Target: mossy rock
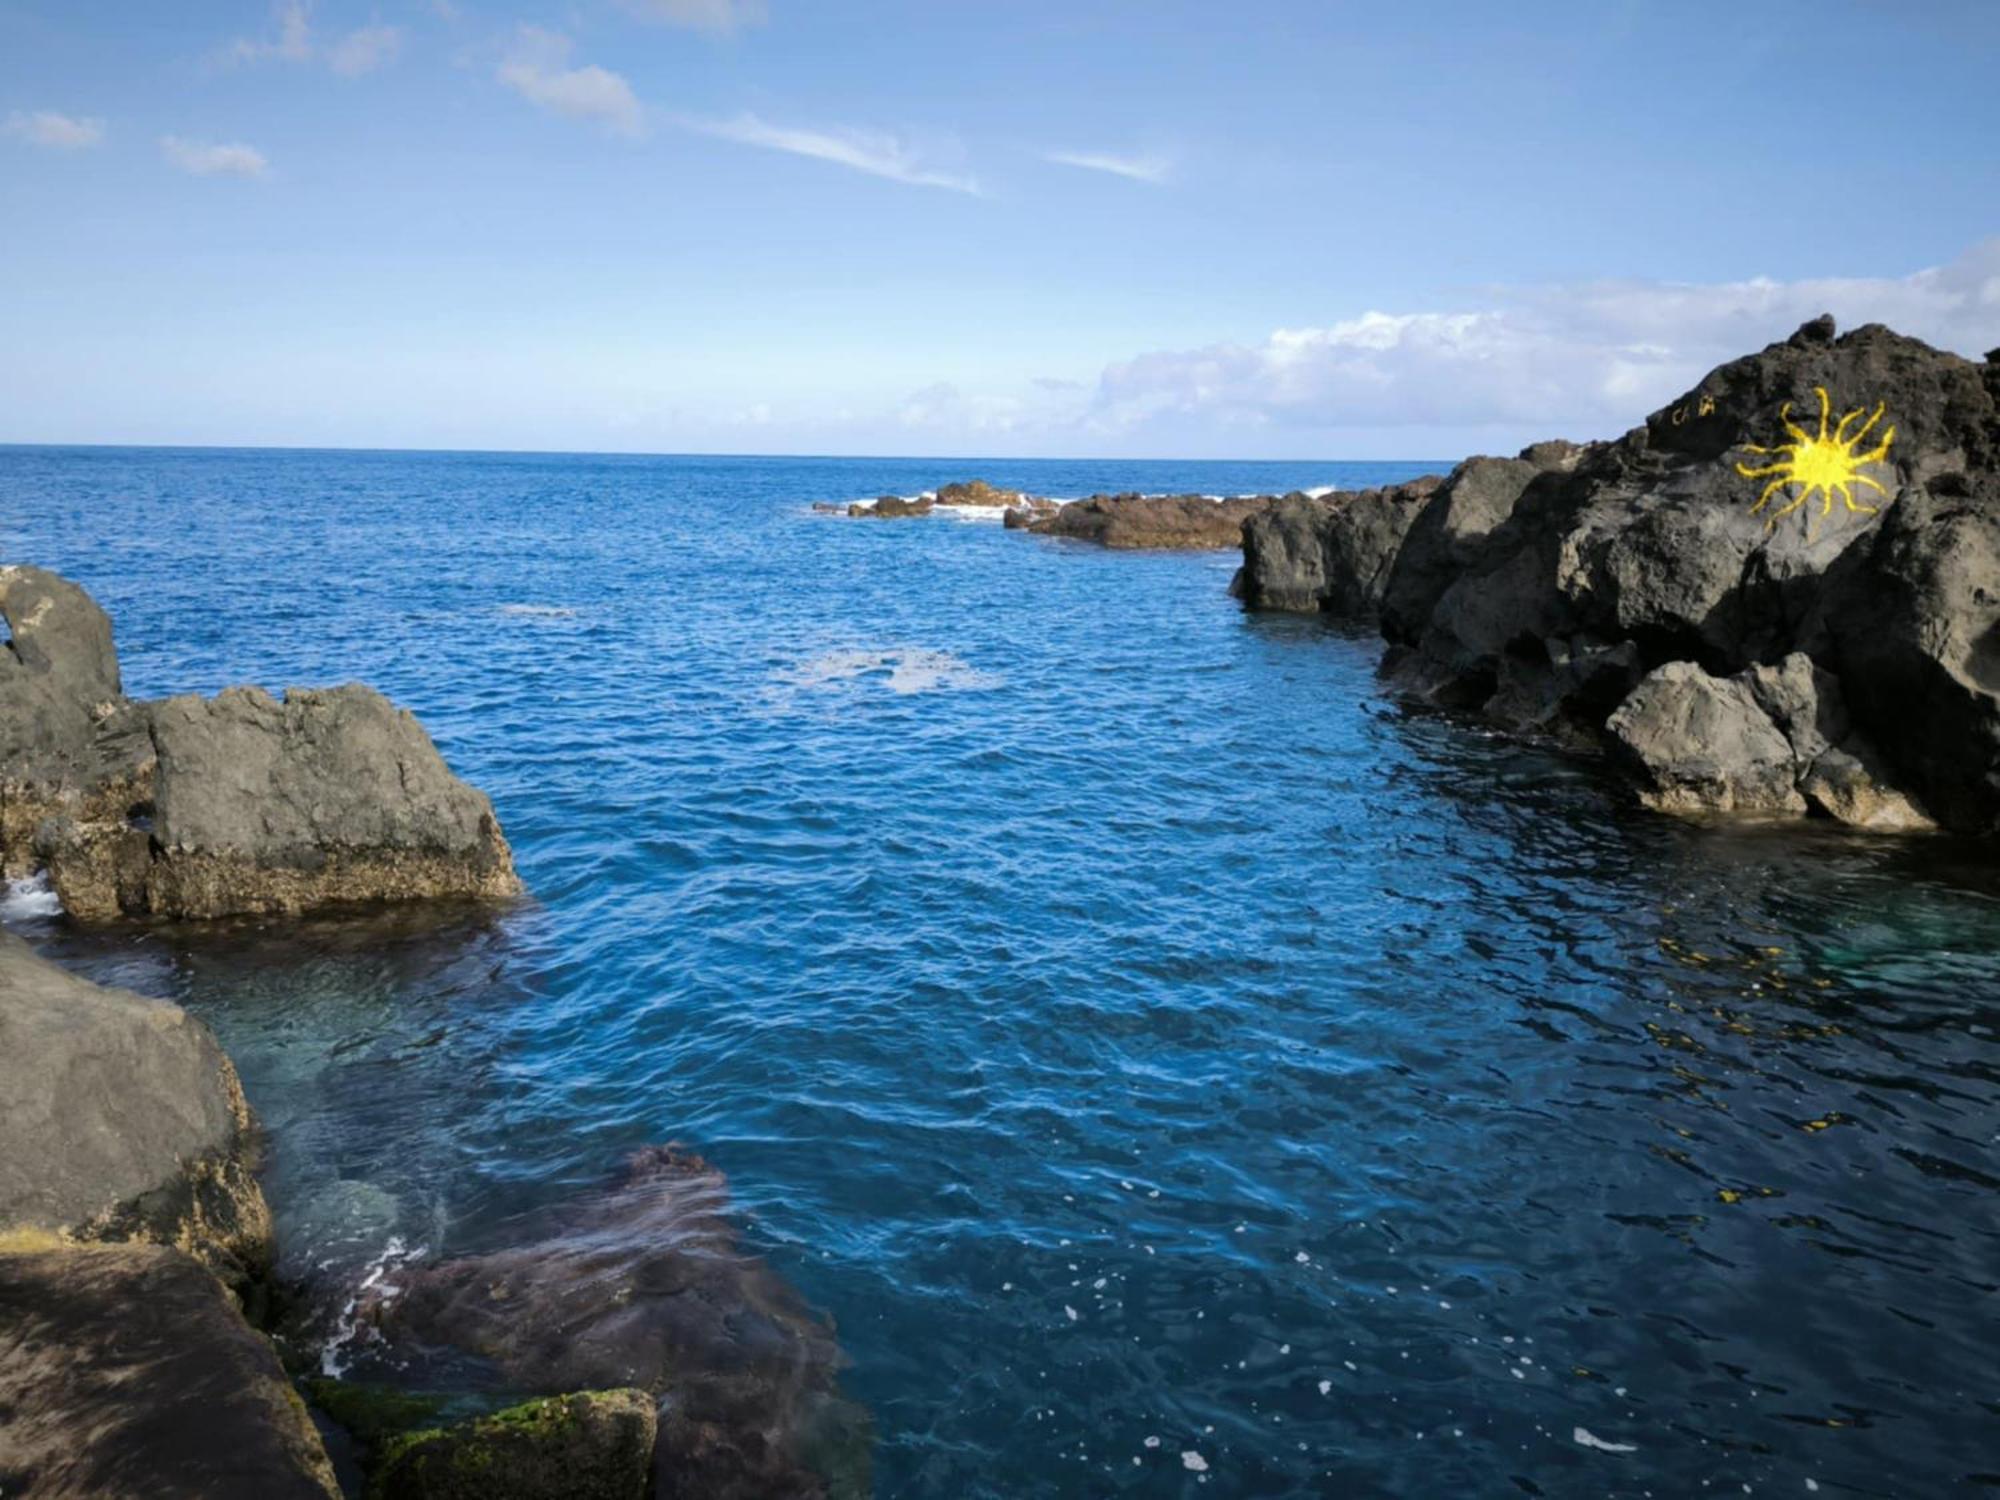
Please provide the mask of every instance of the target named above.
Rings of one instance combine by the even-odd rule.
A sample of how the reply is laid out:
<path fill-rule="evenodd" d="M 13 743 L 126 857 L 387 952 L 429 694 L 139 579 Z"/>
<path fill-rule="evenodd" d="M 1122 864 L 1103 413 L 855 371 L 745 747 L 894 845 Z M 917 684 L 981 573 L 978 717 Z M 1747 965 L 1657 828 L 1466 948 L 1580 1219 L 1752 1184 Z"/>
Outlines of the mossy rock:
<path fill-rule="evenodd" d="M 361 1447 L 379 1452 L 388 1441 L 411 1430 L 436 1425 L 447 1406 L 447 1397 L 380 1385 L 350 1382 L 333 1378 L 314 1378 L 303 1381 L 305 1399 L 350 1435 Z"/>
<path fill-rule="evenodd" d="M 451 1426 L 413 1431 L 388 1439 L 379 1452 L 370 1489 L 371 1500 L 542 1500 L 559 1496 L 569 1500 L 643 1500 L 647 1490 L 657 1423 L 654 1397 L 634 1388 L 541 1398 Z"/>

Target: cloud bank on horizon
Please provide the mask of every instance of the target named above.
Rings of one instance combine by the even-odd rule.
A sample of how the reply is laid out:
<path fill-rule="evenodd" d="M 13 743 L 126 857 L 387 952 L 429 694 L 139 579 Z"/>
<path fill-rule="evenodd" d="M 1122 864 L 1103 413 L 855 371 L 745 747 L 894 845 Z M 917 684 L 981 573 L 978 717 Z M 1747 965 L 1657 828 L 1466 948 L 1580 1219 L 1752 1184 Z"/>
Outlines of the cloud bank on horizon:
<path fill-rule="evenodd" d="M 778 0 L 200 0 L 141 28 L 89 13 L 98 0 L 21 0 L 0 17 L 0 170 L 19 232 L 0 240 L 0 314 L 18 334 L 0 360 L 0 440 L 297 443 L 687 450 L 1438 458 L 1550 436 L 1618 433 L 1722 363 L 1830 310 L 1845 327 L 1875 320 L 1974 358 L 2000 343 L 2000 161 L 1964 143 L 2000 137 L 2000 12 L 1954 1 L 1916 18 L 1865 5 L 1783 0 L 1690 29 L 1674 9 L 1559 0 L 1528 18 L 1454 0 L 1424 24 L 1293 0 L 1226 15 L 1192 0 L 1166 0 L 1147 21 L 1054 0 L 912 12 L 888 0 L 831 9 Z M 1837 222 L 1792 218 L 1798 185 L 1766 147 L 1772 118 L 1819 119 L 1818 68 L 1861 54 L 1881 63 L 1867 128 L 1834 130 L 1841 182 L 1903 184 L 1892 203 L 1859 191 Z"/>

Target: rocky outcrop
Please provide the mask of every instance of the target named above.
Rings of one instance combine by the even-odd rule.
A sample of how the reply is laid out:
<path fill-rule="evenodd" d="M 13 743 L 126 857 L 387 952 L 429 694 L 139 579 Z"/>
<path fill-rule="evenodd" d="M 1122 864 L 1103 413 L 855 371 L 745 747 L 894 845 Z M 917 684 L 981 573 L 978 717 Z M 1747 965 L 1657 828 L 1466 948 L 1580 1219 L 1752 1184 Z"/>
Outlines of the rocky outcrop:
<path fill-rule="evenodd" d="M 1096 542 L 1107 547 L 1127 549 L 1222 549 L 1241 545 L 1244 521 L 1278 504 L 1279 496 L 1238 497 L 1220 500 L 1198 495 L 1154 496 L 1122 494 L 1094 496 L 1065 504 L 1052 513 L 1030 518 L 1024 528 L 1034 533 Z"/>
<path fill-rule="evenodd" d="M 0 568 L 0 598 L 13 638 L 0 653 L 0 870 L 15 878 L 43 866 L 69 914 L 88 921 L 116 916 L 194 918 L 297 911 L 338 904 L 451 897 L 498 898 L 520 892 L 510 852 L 486 798 L 454 777 L 417 721 L 365 686 L 290 691 L 282 702 L 255 688 L 230 689 L 211 700 L 189 697 L 142 703 L 122 696 L 109 622 L 79 588 L 40 569 Z"/>
<path fill-rule="evenodd" d="M 664 1493 L 725 1497 L 797 1497 L 866 1492 L 866 1418 L 836 1392 L 837 1347 L 830 1330 L 810 1314 L 788 1286 L 738 1246 L 725 1214 L 727 1195 L 722 1175 L 699 1158 L 670 1146 L 637 1152 L 616 1185 L 567 1205 L 514 1247 L 428 1264 L 408 1264 L 364 1293 L 358 1311 L 371 1336 L 357 1357 L 420 1381 L 431 1362 L 475 1353 L 505 1390 L 583 1390 L 635 1385 L 663 1402 L 654 1466 Z"/>
<path fill-rule="evenodd" d="M 170 1248 L 137 1245 L 8 1250 L 0 1242 L 0 1491 L 25 1500 L 338 1500 L 338 1488 L 320 1440 L 270 1346 L 246 1325 L 222 1286 L 195 1260 Z"/>
<path fill-rule="evenodd" d="M 1723 366 L 1620 440 L 1587 446 L 1539 445 L 1513 460 L 1473 459 L 1452 473 L 1408 528 L 1380 602 L 1389 677 L 1405 690 L 1521 728 L 1610 745 L 1655 806 L 1766 815 L 1816 811 L 1869 826 L 2000 833 L 2000 363 L 1976 364 L 1873 325 L 1836 338 L 1831 319 L 1814 320 L 1785 341 Z M 1773 676 L 1812 684 L 1811 700 L 1849 723 L 1808 754 L 1772 685 Z M 1803 455 L 1806 475 L 1850 475 L 1847 489 L 1811 490 L 1785 465 Z"/>
<path fill-rule="evenodd" d="M 211 700 L 187 695 L 143 708 L 152 750 L 150 817 L 96 823 L 66 818 L 43 830 L 37 844 L 65 908 L 78 917 L 165 915 L 202 919 L 251 912 L 298 912 L 332 905 L 447 897 L 502 897 L 519 892 L 510 853 L 486 797 L 454 777 L 415 718 L 369 688 L 349 685 L 325 691 L 292 689 L 281 702 L 257 688 L 228 689 Z"/>
<path fill-rule="evenodd" d="M 1053 515 L 1061 509 L 1059 502 L 1036 496 L 1024 496 L 1003 513 L 1003 524 L 1006 529 L 1029 529 L 1039 520 Z"/>
<path fill-rule="evenodd" d="M 657 1427 L 654 1399 L 644 1391 L 621 1389 L 538 1399 L 447 1427 L 410 1432 L 388 1442 L 374 1471 L 370 1493 L 378 1500 L 543 1500 L 560 1495 L 568 1500 L 646 1500 Z"/>
<path fill-rule="evenodd" d="M 949 507 L 986 508 L 1008 509 L 1026 504 L 1032 499 L 1019 491 L 995 487 L 982 479 L 973 479 L 968 481 L 948 483 L 938 488 L 935 494 L 936 504 Z"/>
<path fill-rule="evenodd" d="M 1389 575 L 1410 529 L 1441 482 L 1435 475 L 1405 483 L 1357 492 L 1336 492 L 1320 497 L 1291 495 L 1244 522 L 1242 535 L 1245 561 L 1237 592 L 1249 608 L 1322 613 L 1373 619 L 1379 610 Z"/>
<path fill-rule="evenodd" d="M 68 1241 L 147 1241 L 180 1248 L 240 1289 L 264 1275 L 272 1258 L 272 1221 L 255 1179 L 254 1125 L 233 1067 L 205 1025 L 171 1003 L 94 985 L 41 959 L 18 937 L 0 932 L 0 1177 L 0 1232 L 38 1231 Z"/>
<path fill-rule="evenodd" d="M 849 517 L 886 519 L 929 515 L 935 508 L 935 501 L 929 497 L 906 499 L 892 495 L 884 495 L 872 502 L 856 502 L 846 507 Z"/>

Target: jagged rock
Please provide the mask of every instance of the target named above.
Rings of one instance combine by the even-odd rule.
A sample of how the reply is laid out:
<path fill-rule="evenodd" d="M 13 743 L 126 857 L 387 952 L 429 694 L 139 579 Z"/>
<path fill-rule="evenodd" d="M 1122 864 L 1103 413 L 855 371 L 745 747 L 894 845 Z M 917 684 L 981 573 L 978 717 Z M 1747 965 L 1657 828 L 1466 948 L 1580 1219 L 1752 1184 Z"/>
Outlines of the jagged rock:
<path fill-rule="evenodd" d="M 142 707 L 153 756 L 145 821 L 65 819 L 43 829 L 37 843 L 65 909 L 84 920 L 116 915 L 209 918 L 251 912 L 295 912 L 339 904 L 449 897 L 501 897 L 519 893 L 512 858 L 486 797 L 454 777 L 417 721 L 371 689 L 355 684 L 328 690 L 291 690 L 282 702 L 257 688 L 228 689 L 211 700 L 187 695 Z"/>
<path fill-rule="evenodd" d="M 1030 529 L 1037 520 L 1053 515 L 1062 508 L 1059 503 L 1042 497 L 1034 496 L 1023 496 L 1003 513 L 1003 526 L 1007 529 Z"/>
<path fill-rule="evenodd" d="M 791 1288 L 735 1243 L 722 1175 L 699 1158 L 668 1145 L 636 1153 L 618 1184 L 565 1205 L 512 1248 L 403 1267 L 361 1296 L 359 1315 L 372 1334 L 359 1355 L 413 1379 L 451 1350 L 479 1355 L 506 1390 L 573 1390 L 634 1386 L 663 1399 L 655 1467 L 663 1493 L 724 1497 L 797 1497 L 867 1493 L 865 1417 L 836 1393 L 837 1346 L 829 1329 L 809 1313 Z"/>
<path fill-rule="evenodd" d="M 1990 470 L 1976 478 L 1954 472 L 1907 486 L 1884 514 L 1868 546 L 1830 579 L 1820 613 L 1851 711 L 1901 779 L 1945 825 L 1968 833 L 2000 834 L 2000 472 Z"/>
<path fill-rule="evenodd" d="M 1402 647 L 1386 665 L 1411 690 L 1513 721 L 1541 718 L 1596 732 L 1611 677 L 1543 669 L 1556 641 L 1632 655 L 1637 672 L 1694 662 L 1719 681 L 1802 651 L 1838 678 L 1852 722 L 1838 758 L 1791 790 L 1846 818 L 1916 826 L 1927 809 L 1952 829 L 2000 832 L 2000 550 L 2000 374 L 1872 324 L 1836 339 L 1827 320 L 1815 320 L 1787 341 L 1722 366 L 1626 437 L 1582 450 L 1533 448 L 1518 461 L 1487 461 L 1477 486 L 1465 465 L 1413 523 L 1393 571 L 1382 611 L 1385 633 Z M 1832 431 L 1851 410 L 1850 436 L 1882 408 L 1864 451 L 1895 431 L 1887 451 L 1858 471 L 1883 487 L 1855 486 L 1854 499 L 1880 512 L 1849 511 L 1837 496 L 1777 515 L 1801 489 L 1779 491 L 1752 513 L 1770 479 L 1737 471 L 1770 463 L 1789 422 L 1810 438 L 1819 432 L 1821 390 L 1828 392 Z M 1782 732 L 1748 687 L 1713 692 L 1680 683 L 1672 703 L 1764 742 L 1745 709 Z M 1714 794 L 1762 810 L 1776 797 L 1744 762 L 1748 778 Z M 1653 785 L 1650 796 L 1707 798 L 1698 766 L 1680 792 Z"/>
<path fill-rule="evenodd" d="M 929 515 L 935 508 L 935 501 L 927 496 L 909 500 L 893 495 L 883 495 L 873 502 L 857 502 L 848 506 L 847 513 L 850 517 L 865 518 L 897 518 Z"/>
<path fill-rule="evenodd" d="M 273 1226 L 254 1174 L 254 1127 L 234 1069 L 206 1026 L 171 1003 L 93 984 L 41 959 L 18 937 L 0 932 L 0 1206 L 0 1230 L 38 1230 L 81 1241 L 140 1240 L 175 1246 L 198 1258 L 240 1289 L 264 1275 L 271 1260 Z"/>
<path fill-rule="evenodd" d="M 1280 496 L 1235 497 L 1218 501 L 1201 495 L 1153 496 L 1122 494 L 1100 495 L 1062 505 L 1057 511 L 1031 519 L 1025 527 L 1033 533 L 1093 541 L 1113 549 L 1216 549 L 1240 546 L 1244 520 L 1277 504 Z"/>
<path fill-rule="evenodd" d="M 642 1390 L 620 1389 L 541 1398 L 450 1426 L 411 1432 L 388 1441 L 375 1468 L 371 1494 L 379 1500 L 542 1500 L 559 1495 L 567 1500 L 646 1500 L 657 1426 L 654 1399 Z"/>
<path fill-rule="evenodd" d="M 1475 457 L 1464 461 L 1433 489 L 1430 500 L 1409 523 L 1381 589 L 1380 609 L 1387 638 L 1414 642 L 1447 588 L 1479 550 L 1483 540 L 1509 517 L 1528 484 L 1545 472 L 1565 472 L 1575 466 L 1585 450 L 1574 444 L 1557 441 L 1535 444 L 1514 459 Z"/>
<path fill-rule="evenodd" d="M 1757 665 L 1730 679 L 1718 679 L 1690 662 L 1673 662 L 1649 674 L 1609 718 L 1605 730 L 1642 779 L 1641 801 L 1660 810 L 1678 813 L 1739 813 L 1793 816 L 1814 808 L 1848 824 L 1879 830 L 1916 831 L 1934 824 L 1908 795 L 1889 785 L 1874 747 L 1851 731 L 1837 679 L 1799 652 L 1774 665 Z"/>
<path fill-rule="evenodd" d="M 269 1345 L 247 1326 L 223 1287 L 198 1262 L 170 1248 L 134 1245 L 70 1247 L 0 1254 L 0 1492 L 27 1500 L 338 1500 L 339 1492 L 321 1442 Z"/>
<path fill-rule="evenodd" d="M 1031 499 L 1019 491 L 997 488 L 980 479 L 945 484 L 935 492 L 936 504 L 946 506 L 980 508 L 1009 508 L 1021 505 Z"/>
<path fill-rule="evenodd" d="M 1380 607 L 1389 574 L 1409 529 L 1441 482 L 1437 476 L 1427 476 L 1405 483 L 1357 492 L 1336 492 L 1319 498 L 1293 494 L 1243 522 L 1244 569 L 1233 591 L 1249 608 L 1330 613 L 1372 618 Z"/>

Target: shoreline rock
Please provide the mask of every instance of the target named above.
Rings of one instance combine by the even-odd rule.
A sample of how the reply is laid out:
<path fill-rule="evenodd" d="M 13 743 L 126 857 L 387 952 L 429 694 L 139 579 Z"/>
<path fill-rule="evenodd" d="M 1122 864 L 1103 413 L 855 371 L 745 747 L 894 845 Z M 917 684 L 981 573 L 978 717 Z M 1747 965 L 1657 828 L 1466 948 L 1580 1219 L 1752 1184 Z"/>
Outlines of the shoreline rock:
<path fill-rule="evenodd" d="M 325 690 L 291 689 L 281 701 L 254 687 L 143 703 L 123 697 L 109 620 L 79 587 L 39 568 L 0 568 L 0 605 L 13 636 L 0 653 L 0 874 L 16 879 L 45 868 L 66 911 L 80 921 L 153 917 L 184 919 L 306 911 L 328 906 L 424 899 L 505 899 L 522 890 L 504 837 L 486 796 L 454 777 L 415 717 L 358 683 Z"/>
<path fill-rule="evenodd" d="M 1818 318 L 1785 340 L 1721 366 L 1621 439 L 1585 445 L 1537 444 L 1514 459 L 1470 458 L 1438 486 L 1406 528 L 1375 609 L 1388 646 L 1381 673 L 1398 692 L 1576 745 L 1604 748 L 1636 778 L 1641 801 L 1664 810 L 1765 816 L 1819 813 L 1866 828 L 2000 834 L 2000 350 L 1980 365 L 1871 324 L 1838 338 L 1831 318 Z M 1262 517 L 1247 528 L 1243 596 L 1249 606 L 1367 613 L 1370 590 L 1349 576 L 1334 584 L 1323 551 L 1342 511 L 1335 506 Z M 1785 484 L 1785 444 L 1818 442 L 1823 410 L 1829 442 L 1868 432 L 1835 467 L 1857 476 L 1844 497 Z M 1802 740 L 1786 696 L 1849 724 L 1840 734 Z"/>
<path fill-rule="evenodd" d="M 41 958 L 21 938 L 0 931 L 0 1097 L 6 1101 L 0 1148 L 0 1232 L 38 1231 L 66 1242 L 134 1241 L 176 1246 L 241 1293 L 255 1294 L 273 1260 L 273 1220 L 254 1175 L 259 1150 L 255 1125 L 232 1063 L 205 1025 L 172 1003 L 92 984 Z"/>
<path fill-rule="evenodd" d="M 133 1244 L 0 1252 L 0 1470 L 8 1495 L 41 1500 L 339 1500 L 340 1491 L 320 1439 L 270 1345 L 247 1325 L 223 1288 L 202 1264 L 170 1247 Z"/>

